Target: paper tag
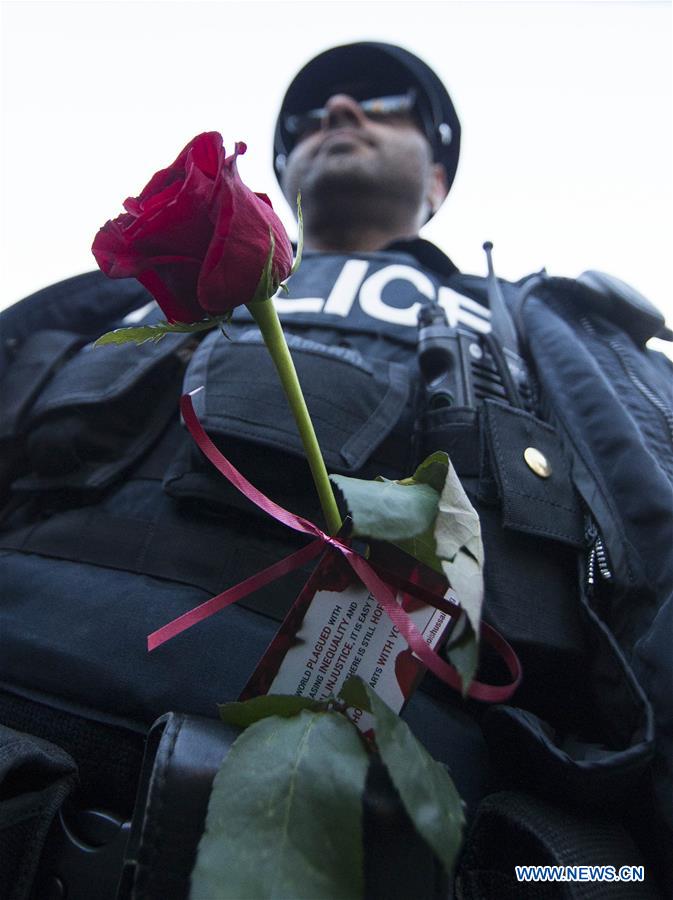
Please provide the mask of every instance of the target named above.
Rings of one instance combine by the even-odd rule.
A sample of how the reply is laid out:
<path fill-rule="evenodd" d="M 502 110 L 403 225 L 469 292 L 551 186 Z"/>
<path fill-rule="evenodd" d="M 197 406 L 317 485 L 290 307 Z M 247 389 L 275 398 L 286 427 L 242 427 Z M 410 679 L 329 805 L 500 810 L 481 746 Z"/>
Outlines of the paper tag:
<path fill-rule="evenodd" d="M 334 586 L 328 553 L 321 560 L 316 570 L 297 600 L 241 695 L 242 700 L 261 693 L 288 694 L 322 700 L 338 694 L 346 679 L 356 674 L 372 687 L 393 711 L 399 713 L 427 669 L 410 649 L 406 641 L 367 588 L 359 581 Z M 453 620 L 449 614 L 399 591 L 396 598 L 433 650 L 447 637 Z M 369 727 L 361 711 L 354 711 L 360 727 Z M 446 595 L 447 602 L 457 602 L 450 590 Z"/>

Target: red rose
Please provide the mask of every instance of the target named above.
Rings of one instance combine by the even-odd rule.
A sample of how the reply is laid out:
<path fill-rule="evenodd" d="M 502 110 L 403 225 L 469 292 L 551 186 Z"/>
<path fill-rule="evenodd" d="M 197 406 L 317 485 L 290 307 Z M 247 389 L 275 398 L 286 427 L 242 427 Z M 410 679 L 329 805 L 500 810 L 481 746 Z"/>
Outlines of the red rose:
<path fill-rule="evenodd" d="M 243 184 L 237 171 L 236 157 L 247 150 L 243 142 L 236 143 L 234 155 L 226 157 L 221 135 L 216 132 L 208 132 L 197 136 L 187 145 L 171 166 L 156 173 L 137 198 L 129 198 L 123 203 L 126 212 L 102 226 L 93 243 L 92 251 L 100 268 L 110 277 L 136 277 L 153 295 L 170 322 L 189 323 L 203 319 L 206 314 L 220 315 L 253 299 L 269 254 L 271 228 L 275 241 L 272 274 L 275 287 L 289 276 L 292 263 L 292 248 L 289 239 L 267 196 L 255 193 Z"/>

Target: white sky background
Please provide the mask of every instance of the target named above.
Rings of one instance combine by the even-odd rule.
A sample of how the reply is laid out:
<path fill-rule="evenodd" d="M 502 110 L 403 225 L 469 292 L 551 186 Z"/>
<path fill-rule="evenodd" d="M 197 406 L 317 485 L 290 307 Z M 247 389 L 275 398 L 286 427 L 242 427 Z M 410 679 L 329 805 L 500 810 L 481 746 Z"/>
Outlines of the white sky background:
<path fill-rule="evenodd" d="M 289 80 L 308 59 L 329 46 L 367 38 L 399 43 L 424 58 L 443 79 L 453 97 L 463 128 L 461 160 L 450 198 L 422 234 L 440 245 L 463 271 L 484 274 L 483 240 L 493 240 L 496 273 L 513 280 L 545 266 L 551 274 L 575 276 L 590 268 L 611 272 L 639 289 L 673 321 L 672 39 L 670 2 L 575 2 L 444 0 L 269 2 L 150 2 L 76 2 L 15 0 L 2 3 L 2 145 L 0 222 L 2 278 L 0 309 L 48 284 L 96 267 L 89 247 L 99 226 L 120 213 L 124 197 L 137 194 L 155 171 L 169 164 L 192 137 L 205 130 L 220 130 L 228 151 L 238 139 L 249 144 L 238 168 L 251 189 L 267 192 L 291 233 L 295 232 L 292 215 L 277 187 L 271 164 L 272 133 L 277 110 Z"/>

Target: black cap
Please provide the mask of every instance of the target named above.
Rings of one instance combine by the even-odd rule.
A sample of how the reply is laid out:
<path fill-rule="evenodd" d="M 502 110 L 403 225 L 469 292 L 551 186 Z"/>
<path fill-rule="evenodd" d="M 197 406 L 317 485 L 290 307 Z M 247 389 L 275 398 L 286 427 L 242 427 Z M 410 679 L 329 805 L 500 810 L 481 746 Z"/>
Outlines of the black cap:
<path fill-rule="evenodd" d="M 277 119 L 274 140 L 274 169 L 279 180 L 286 159 L 293 148 L 296 139 L 285 127 L 286 117 L 322 107 L 334 93 L 345 93 L 358 100 L 381 96 L 404 94 L 410 89 L 415 90 L 421 126 L 433 151 L 434 160 L 445 166 L 448 188 L 453 182 L 458 164 L 460 141 L 460 124 L 447 90 L 432 69 L 415 55 L 404 49 L 390 44 L 374 42 L 360 42 L 329 49 L 308 62 L 294 78 L 287 90 Z"/>

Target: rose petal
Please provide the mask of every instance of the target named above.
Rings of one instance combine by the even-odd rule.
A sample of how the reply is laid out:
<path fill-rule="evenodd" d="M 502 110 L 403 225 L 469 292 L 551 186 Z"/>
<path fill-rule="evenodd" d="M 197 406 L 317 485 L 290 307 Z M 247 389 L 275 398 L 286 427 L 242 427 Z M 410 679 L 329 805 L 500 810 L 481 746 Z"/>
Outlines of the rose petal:
<path fill-rule="evenodd" d="M 170 321 L 190 322 L 202 319 L 206 312 L 218 314 L 250 301 L 254 295 L 267 259 L 270 245 L 269 228 L 273 231 L 275 243 L 273 266 L 274 281 L 278 283 L 290 274 L 293 247 L 266 194 L 255 194 L 241 182 L 235 160 L 248 149 L 244 142 L 235 143 L 233 155 L 226 157 L 221 135 L 216 132 L 205 132 L 197 136 L 184 147 L 172 165 L 157 172 L 137 197 L 128 197 L 124 203 L 125 213 L 104 225 L 96 236 L 92 249 L 100 268 L 112 277 L 136 277 L 149 289 Z"/>

